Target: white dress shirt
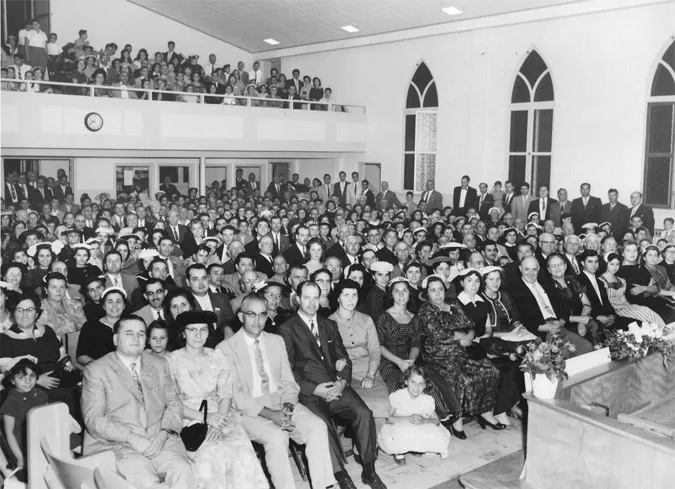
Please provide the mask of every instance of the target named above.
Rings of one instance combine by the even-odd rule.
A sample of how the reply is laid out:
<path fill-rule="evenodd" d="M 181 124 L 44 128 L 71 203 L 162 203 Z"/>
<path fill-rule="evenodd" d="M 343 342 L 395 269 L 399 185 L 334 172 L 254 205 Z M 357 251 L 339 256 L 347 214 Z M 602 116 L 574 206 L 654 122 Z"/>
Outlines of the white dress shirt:
<path fill-rule="evenodd" d="M 537 282 L 532 284 L 527 282 L 523 280 L 525 284 L 530 290 L 534 296 L 536 300 L 541 312 L 544 319 L 551 319 L 556 317 L 555 313 L 549 298 L 541 285 Z"/>
<path fill-rule="evenodd" d="M 465 206 L 466 194 L 467 196 L 468 189 L 462 188 L 461 187 L 460 194 L 459 207 L 462 208 L 466 207 Z"/>
<path fill-rule="evenodd" d="M 596 276 L 584 270 L 583 272 L 587 277 L 591 283 L 591 284 L 595 290 L 596 293 L 601 304 L 603 304 L 603 303 Z"/>
<path fill-rule="evenodd" d="M 255 339 L 253 339 L 245 331 L 243 336 L 247 347 L 249 357 L 253 383 L 252 396 L 255 397 L 259 397 L 263 395 L 262 388 L 262 382 L 258 371 L 258 367 L 256 361 L 256 352 Z M 264 335 L 261 334 L 258 339 L 263 361 L 263 365 L 264 369 L 267 374 L 269 383 L 269 393 L 271 394 L 277 392 L 278 386 L 271 373 L 272 371 L 267 357 L 266 346 L 264 339 Z"/>
<path fill-rule="evenodd" d="M 196 301 L 200 306 L 203 311 L 209 311 L 213 312 L 214 310 L 210 300 L 209 294 L 207 293 L 203 296 L 198 296 L 194 294 L 193 295 L 193 296 Z"/>

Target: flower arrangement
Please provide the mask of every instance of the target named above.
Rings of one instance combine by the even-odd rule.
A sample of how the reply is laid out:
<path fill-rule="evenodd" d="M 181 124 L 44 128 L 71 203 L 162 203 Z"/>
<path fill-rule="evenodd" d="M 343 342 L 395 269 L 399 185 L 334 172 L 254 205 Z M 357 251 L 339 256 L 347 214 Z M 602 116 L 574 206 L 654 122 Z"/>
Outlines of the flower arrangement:
<path fill-rule="evenodd" d="M 518 352 L 523 358 L 520 367 L 522 371 L 530 373 L 533 379 L 539 374 L 543 374 L 552 382 L 556 377 L 558 381 L 565 380 L 568 376 L 565 370 L 565 360 L 569 355 L 569 353 L 574 352 L 574 346 L 567 341 L 559 337 L 553 337 L 545 342 L 540 339 L 518 347 Z"/>
<path fill-rule="evenodd" d="M 639 327 L 635 321 L 628 326 L 628 330 L 624 331 L 620 330 L 607 332 L 606 344 L 610 350 L 611 358 L 615 360 L 621 360 L 627 358 L 638 361 L 643 359 L 649 354 L 653 352 L 658 352 L 662 355 L 664 367 L 667 367 L 667 361 L 668 357 L 675 349 L 673 342 L 665 338 L 668 332 L 654 324 L 644 323 Z"/>

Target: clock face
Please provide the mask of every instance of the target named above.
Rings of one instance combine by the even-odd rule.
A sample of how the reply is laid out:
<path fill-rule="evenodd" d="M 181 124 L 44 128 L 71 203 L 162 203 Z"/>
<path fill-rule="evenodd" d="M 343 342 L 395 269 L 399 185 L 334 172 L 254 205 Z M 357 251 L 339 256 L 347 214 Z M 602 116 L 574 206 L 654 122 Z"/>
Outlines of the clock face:
<path fill-rule="evenodd" d="M 86 128 L 91 131 L 94 132 L 98 131 L 102 128 L 103 124 L 103 119 L 101 115 L 95 112 L 91 112 L 86 115 L 84 120 Z"/>

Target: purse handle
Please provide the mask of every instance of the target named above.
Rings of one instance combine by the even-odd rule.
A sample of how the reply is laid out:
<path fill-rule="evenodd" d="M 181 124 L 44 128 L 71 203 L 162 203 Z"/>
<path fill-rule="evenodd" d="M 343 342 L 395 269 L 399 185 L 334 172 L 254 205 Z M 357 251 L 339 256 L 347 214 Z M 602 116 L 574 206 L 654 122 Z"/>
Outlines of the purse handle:
<path fill-rule="evenodd" d="M 208 405 L 207 400 L 203 400 L 200 406 L 199 411 L 201 412 L 203 409 L 203 422 L 206 426 L 207 422 Z"/>

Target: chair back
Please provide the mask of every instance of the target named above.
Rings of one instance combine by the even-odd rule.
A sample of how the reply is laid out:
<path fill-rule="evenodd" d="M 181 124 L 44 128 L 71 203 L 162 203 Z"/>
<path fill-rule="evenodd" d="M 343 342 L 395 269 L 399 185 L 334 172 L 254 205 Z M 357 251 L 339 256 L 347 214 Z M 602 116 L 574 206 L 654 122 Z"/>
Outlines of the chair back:
<path fill-rule="evenodd" d="M 74 331 L 76 332 L 67 333 L 64 338 L 66 345 L 66 351 L 70 358 L 72 363 L 75 367 L 79 369 L 85 368 L 77 362 L 76 357 L 77 346 L 79 341 L 80 331 Z"/>
<path fill-rule="evenodd" d="M 48 489 L 45 478 L 50 464 L 42 448 L 42 438 L 46 441 L 51 453 L 59 457 L 70 458 L 70 422 L 68 406 L 64 403 L 58 402 L 32 408 L 29 412 L 27 419 L 28 476 L 28 489 Z M 73 487 L 80 488 L 76 486 L 66 486 L 66 489 Z"/>
<path fill-rule="evenodd" d="M 63 458 L 56 455 L 51 450 L 48 440 L 45 437 L 41 439 L 41 447 L 57 479 L 65 489 L 76 488 L 85 488 L 95 489 L 94 472 L 93 468 L 76 464 L 74 460 L 70 458 Z"/>

